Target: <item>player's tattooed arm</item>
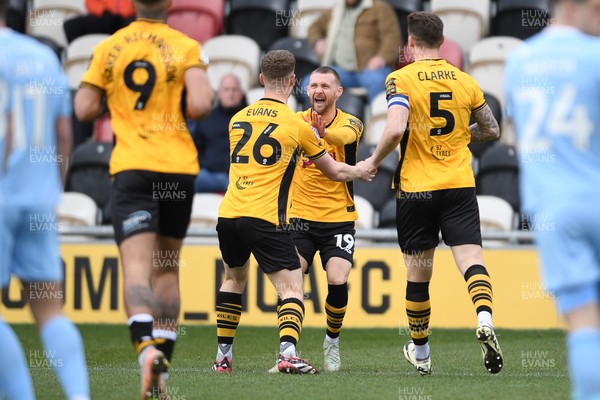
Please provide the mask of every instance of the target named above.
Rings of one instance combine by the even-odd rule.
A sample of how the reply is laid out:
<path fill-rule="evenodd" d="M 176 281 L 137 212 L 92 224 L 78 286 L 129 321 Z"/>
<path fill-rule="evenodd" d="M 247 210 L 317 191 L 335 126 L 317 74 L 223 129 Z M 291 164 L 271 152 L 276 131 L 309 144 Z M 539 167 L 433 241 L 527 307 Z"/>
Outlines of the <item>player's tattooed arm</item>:
<path fill-rule="evenodd" d="M 471 142 L 480 142 L 494 140 L 498 139 L 500 136 L 500 132 L 498 124 L 489 106 L 487 105 L 480 110 L 476 111 L 473 115 L 476 123 L 469 127 L 471 134 Z"/>

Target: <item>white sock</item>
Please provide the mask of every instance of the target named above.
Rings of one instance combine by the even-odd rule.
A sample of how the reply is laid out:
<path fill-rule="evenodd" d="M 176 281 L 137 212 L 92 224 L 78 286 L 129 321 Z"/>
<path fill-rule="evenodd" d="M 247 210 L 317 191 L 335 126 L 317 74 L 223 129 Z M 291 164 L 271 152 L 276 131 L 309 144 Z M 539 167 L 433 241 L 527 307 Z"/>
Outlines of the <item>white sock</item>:
<path fill-rule="evenodd" d="M 424 360 L 428 358 L 430 354 L 430 349 L 429 344 L 428 342 L 423 345 L 415 345 L 415 356 L 417 360 Z"/>
<path fill-rule="evenodd" d="M 492 316 L 490 312 L 486 311 L 482 311 L 477 314 L 478 319 L 478 325 L 484 324 L 489 326 L 489 327 L 493 328 L 492 320 Z"/>
<path fill-rule="evenodd" d="M 286 357 L 296 357 L 296 347 L 293 343 L 289 342 L 281 342 L 280 345 L 280 353 Z"/>
<path fill-rule="evenodd" d="M 220 361 L 224 358 L 228 358 L 230 361 L 232 358 L 232 344 L 228 344 L 218 343 L 218 346 L 217 357 L 216 361 Z"/>
<path fill-rule="evenodd" d="M 325 340 L 330 344 L 335 344 L 339 343 L 339 336 L 335 338 L 333 338 L 329 337 L 326 333 L 325 338 Z"/>

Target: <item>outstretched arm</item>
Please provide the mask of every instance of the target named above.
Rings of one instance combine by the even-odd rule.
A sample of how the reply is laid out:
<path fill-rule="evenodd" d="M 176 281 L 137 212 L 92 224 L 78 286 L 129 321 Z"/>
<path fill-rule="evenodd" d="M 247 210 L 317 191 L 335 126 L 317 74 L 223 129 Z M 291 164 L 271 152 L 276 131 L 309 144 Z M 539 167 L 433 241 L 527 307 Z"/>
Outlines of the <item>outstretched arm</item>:
<path fill-rule="evenodd" d="M 387 119 L 383 134 L 372 156 L 365 160 L 369 171 L 375 172 L 385 157 L 398 147 L 404 135 L 407 126 L 409 114 L 409 110 L 407 107 L 400 105 L 395 105 L 388 108 L 387 115 Z"/>
<path fill-rule="evenodd" d="M 374 176 L 374 173 L 369 172 L 364 162 L 357 163 L 356 166 L 352 166 L 345 163 L 335 161 L 332 157 L 326 154 L 321 157 L 312 161 L 318 169 L 330 179 L 336 181 L 350 181 L 355 179 L 359 179 L 370 182 Z"/>

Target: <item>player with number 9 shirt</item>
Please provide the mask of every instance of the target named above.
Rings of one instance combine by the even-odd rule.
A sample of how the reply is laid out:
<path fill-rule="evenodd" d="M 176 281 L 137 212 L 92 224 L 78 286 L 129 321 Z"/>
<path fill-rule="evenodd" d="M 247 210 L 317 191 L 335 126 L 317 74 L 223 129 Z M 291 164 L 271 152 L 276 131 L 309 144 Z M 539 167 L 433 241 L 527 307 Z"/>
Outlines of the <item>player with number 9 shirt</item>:
<path fill-rule="evenodd" d="M 131 337 L 142 372 L 142 398 L 168 398 L 165 382 L 176 339 L 180 305 L 178 274 L 179 253 L 190 219 L 195 177 L 199 170 L 197 152 L 186 123 L 186 117 L 198 118 L 210 112 L 213 96 L 206 73 L 208 62 L 199 43 L 165 24 L 169 0 L 134 0 L 137 16 L 136 20 L 99 44 L 94 50 L 92 59 L 75 99 L 75 112 L 80 120 L 92 120 L 102 112 L 102 99 L 105 95 L 116 142 L 110 161 L 110 173 L 114 178 L 111 195 L 111 210 L 114 230 L 123 265 L 124 297 Z M 181 105 L 185 99 L 186 111 Z"/>

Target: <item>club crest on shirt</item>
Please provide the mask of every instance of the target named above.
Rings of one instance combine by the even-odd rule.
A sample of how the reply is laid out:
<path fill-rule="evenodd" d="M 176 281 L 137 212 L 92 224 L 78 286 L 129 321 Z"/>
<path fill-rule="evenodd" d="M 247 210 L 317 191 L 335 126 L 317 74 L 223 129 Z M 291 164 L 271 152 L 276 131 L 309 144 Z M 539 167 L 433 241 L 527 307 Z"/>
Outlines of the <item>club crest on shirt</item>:
<path fill-rule="evenodd" d="M 358 132 L 362 132 L 364 128 L 363 124 L 360 120 L 351 118 L 349 118 L 348 121 L 350 124 L 351 125 L 357 128 Z"/>

